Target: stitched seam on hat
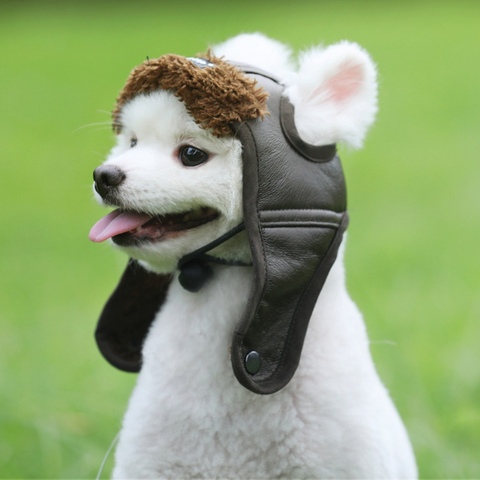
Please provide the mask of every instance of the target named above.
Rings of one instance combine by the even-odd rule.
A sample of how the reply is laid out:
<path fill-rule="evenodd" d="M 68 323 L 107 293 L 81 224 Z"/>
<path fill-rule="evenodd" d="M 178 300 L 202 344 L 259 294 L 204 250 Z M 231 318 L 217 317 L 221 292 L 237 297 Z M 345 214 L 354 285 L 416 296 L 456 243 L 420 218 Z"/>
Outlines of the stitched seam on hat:
<path fill-rule="evenodd" d="M 271 229 L 276 228 L 328 228 L 337 229 L 339 226 L 339 224 L 327 222 L 316 222 L 312 221 L 310 222 L 304 222 L 300 221 L 296 222 L 294 221 L 290 222 L 280 221 L 272 221 L 270 222 L 263 222 L 263 227 Z"/>
<path fill-rule="evenodd" d="M 263 292 L 264 292 L 269 281 L 268 275 L 267 262 L 265 250 L 265 246 L 262 233 L 262 228 L 260 220 L 259 200 L 258 195 L 258 189 L 256 199 L 255 206 L 257 214 L 258 224 L 258 230 L 260 238 L 262 251 L 263 261 L 263 268 L 264 276 L 265 280 L 261 299 L 263 296 Z M 256 139 L 249 124 L 245 123 L 253 139 L 253 144 L 255 149 L 255 153 L 257 174 L 257 182 L 259 182 L 260 176 L 259 160 Z M 260 305 L 258 305 L 256 315 L 260 306 Z"/>
<path fill-rule="evenodd" d="M 261 252 L 263 259 L 263 263 L 264 285 L 262 291 L 262 293 L 265 291 L 268 280 L 268 274 L 265 247 L 262 232 L 262 226 L 260 220 L 260 216 L 261 210 L 259 210 L 258 190 L 255 201 L 255 208 L 256 214 L 258 221 L 258 226 L 257 227 L 260 240 L 261 248 Z M 256 140 L 251 128 L 249 124 L 246 122 L 242 125 L 248 129 L 252 139 L 252 143 L 255 151 L 256 164 L 257 176 L 257 180 L 259 179 L 260 175 L 258 156 L 258 150 Z M 254 315 L 255 317 L 258 313 L 258 310 L 260 306 L 261 301 L 255 310 Z M 260 301 L 263 296 L 263 294 L 260 297 Z"/>
<path fill-rule="evenodd" d="M 314 225 L 321 225 L 337 227 L 339 226 L 341 222 L 342 214 L 331 210 L 315 209 L 279 209 L 277 210 L 263 210 L 260 214 L 260 218 L 262 225 L 267 227 L 271 225 L 279 224 L 296 226 L 295 225 L 303 226 Z"/>
<path fill-rule="evenodd" d="M 280 212 L 284 211 L 288 212 L 293 211 L 310 211 L 327 212 L 331 212 L 340 215 L 344 212 L 337 212 L 333 210 L 328 209 L 310 208 L 293 208 L 291 209 L 274 209 L 262 210 L 262 214 L 264 212 Z"/>

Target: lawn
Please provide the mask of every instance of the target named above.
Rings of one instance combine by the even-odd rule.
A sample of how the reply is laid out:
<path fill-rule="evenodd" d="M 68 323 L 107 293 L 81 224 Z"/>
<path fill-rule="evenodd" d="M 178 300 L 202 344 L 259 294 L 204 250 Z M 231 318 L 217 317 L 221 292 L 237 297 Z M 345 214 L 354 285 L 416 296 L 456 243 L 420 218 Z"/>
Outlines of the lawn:
<path fill-rule="evenodd" d="M 359 42 L 372 54 L 380 71 L 380 113 L 362 151 L 341 150 L 348 182 L 351 223 L 348 236 L 347 265 L 349 291 L 364 313 L 376 364 L 408 427 L 423 478 L 480 478 L 480 279 L 477 249 L 480 238 L 480 61 L 480 1 L 421 1 L 417 2 L 335 1 L 154 2 L 131 2 L 3 2 L 0 11 L 0 156 L 1 160 L 0 217 L 0 478 L 95 478 L 104 455 L 117 432 L 135 377 L 112 369 L 99 355 L 92 336 L 98 314 L 126 261 L 107 246 L 91 244 L 86 237 L 91 225 L 104 213 L 91 198 L 91 171 L 100 163 L 114 141 L 109 122 L 114 100 L 131 68 L 149 57 L 169 52 L 191 55 L 242 31 L 260 31 L 300 49 L 318 43 L 332 43 L 345 38 Z M 106 464 L 104 477 L 111 471 L 111 458 Z"/>

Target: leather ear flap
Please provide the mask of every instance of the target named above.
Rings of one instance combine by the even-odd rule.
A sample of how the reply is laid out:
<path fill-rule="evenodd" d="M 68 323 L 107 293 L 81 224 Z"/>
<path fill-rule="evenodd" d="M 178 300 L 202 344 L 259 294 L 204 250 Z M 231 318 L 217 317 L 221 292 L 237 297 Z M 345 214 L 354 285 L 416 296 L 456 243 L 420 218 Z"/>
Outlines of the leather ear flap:
<path fill-rule="evenodd" d="M 164 302 L 171 279 L 171 275 L 161 275 L 150 272 L 145 269 L 135 261 L 130 259 L 118 285 L 108 300 L 100 316 L 95 333 L 96 341 L 100 351 L 107 361 L 117 368 L 129 372 L 139 372 L 141 367 L 141 350 L 146 336 L 156 314 Z"/>
<path fill-rule="evenodd" d="M 299 136 L 295 124 L 294 106 L 283 96 L 283 86 L 267 75 L 253 69 L 245 71 L 256 79 L 259 85 L 269 92 L 268 106 L 270 114 L 263 121 L 255 120 L 233 125 L 235 136 L 242 142 L 244 174 L 243 199 L 245 228 L 249 239 L 254 267 L 250 294 L 244 314 L 237 324 L 232 341 L 231 356 L 233 370 L 239 382 L 248 389 L 259 394 L 272 394 L 286 386 L 293 376 L 298 366 L 311 315 L 337 254 L 348 219 L 346 208 L 346 189 L 340 162 L 334 145 L 317 146 L 308 144 Z"/>

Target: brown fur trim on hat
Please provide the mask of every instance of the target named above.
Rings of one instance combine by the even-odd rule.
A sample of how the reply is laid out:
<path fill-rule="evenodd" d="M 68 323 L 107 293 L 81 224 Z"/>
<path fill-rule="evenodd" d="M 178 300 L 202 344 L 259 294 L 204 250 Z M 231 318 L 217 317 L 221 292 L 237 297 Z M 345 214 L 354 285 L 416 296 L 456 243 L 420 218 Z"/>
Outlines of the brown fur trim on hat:
<path fill-rule="evenodd" d="M 132 71 L 125 85 L 117 99 L 116 106 L 113 112 L 113 126 L 116 133 L 120 133 L 122 129 L 120 114 L 125 104 L 139 94 L 147 94 L 161 89 L 172 91 L 185 105 L 188 111 L 199 125 L 203 128 L 211 130 L 213 134 L 219 137 L 231 134 L 230 124 L 257 118 L 263 118 L 267 113 L 266 102 L 268 95 L 262 88 L 257 86 L 255 81 L 244 74 L 236 67 L 219 58 L 213 57 L 210 52 L 200 57 L 208 61 L 204 67 L 185 57 L 170 54 L 162 56 L 157 59 L 147 60 Z"/>

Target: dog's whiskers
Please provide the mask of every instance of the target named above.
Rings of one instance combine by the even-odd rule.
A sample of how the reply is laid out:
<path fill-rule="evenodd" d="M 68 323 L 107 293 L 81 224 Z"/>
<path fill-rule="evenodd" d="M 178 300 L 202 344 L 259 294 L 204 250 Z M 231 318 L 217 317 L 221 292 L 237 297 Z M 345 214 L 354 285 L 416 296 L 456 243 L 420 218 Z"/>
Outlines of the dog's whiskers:
<path fill-rule="evenodd" d="M 96 480 L 100 479 L 104 469 L 106 463 L 113 449 L 119 438 L 120 432 L 120 430 L 116 435 L 109 447 L 103 459 L 96 477 Z"/>
<path fill-rule="evenodd" d="M 79 127 L 74 130 L 74 133 L 87 128 L 96 127 L 103 127 L 96 130 L 101 130 L 109 128 L 111 128 L 111 122 L 109 121 L 105 121 L 103 122 L 96 122 L 84 125 Z"/>

